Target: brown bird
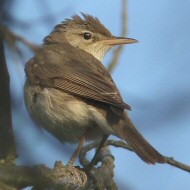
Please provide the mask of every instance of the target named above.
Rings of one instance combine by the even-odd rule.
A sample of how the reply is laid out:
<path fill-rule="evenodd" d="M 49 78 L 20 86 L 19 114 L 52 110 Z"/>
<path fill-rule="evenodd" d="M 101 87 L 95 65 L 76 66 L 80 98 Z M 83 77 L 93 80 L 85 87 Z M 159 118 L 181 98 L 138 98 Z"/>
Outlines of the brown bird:
<path fill-rule="evenodd" d="M 134 126 L 128 116 L 126 110 L 130 110 L 130 106 L 124 102 L 111 76 L 101 62 L 108 51 L 115 45 L 134 43 L 138 41 L 130 38 L 114 37 L 111 33 L 98 19 L 86 14 L 82 14 L 83 17 L 76 15 L 60 24 L 56 26 L 52 32 L 44 39 L 44 43 L 42 47 L 33 58 L 28 61 L 25 69 L 27 77 L 24 90 L 25 92 L 25 100 L 26 106 L 32 118 L 40 125 L 62 142 L 75 143 L 79 144 L 77 149 L 69 162 L 73 163 L 77 155 L 80 151 L 85 141 L 97 140 L 101 140 L 105 141 L 109 135 L 114 135 L 127 142 L 137 155 L 144 161 L 151 164 L 157 163 L 165 163 L 165 158 L 147 142 Z"/>

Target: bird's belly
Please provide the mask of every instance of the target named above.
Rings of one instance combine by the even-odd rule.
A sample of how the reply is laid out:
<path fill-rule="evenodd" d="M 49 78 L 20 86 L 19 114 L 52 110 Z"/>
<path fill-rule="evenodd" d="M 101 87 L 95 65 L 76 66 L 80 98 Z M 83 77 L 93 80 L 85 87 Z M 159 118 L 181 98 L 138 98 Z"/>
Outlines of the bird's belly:
<path fill-rule="evenodd" d="M 28 85 L 27 81 L 24 88 L 25 96 L 25 103 L 29 113 L 30 113 L 31 117 L 35 120 L 38 125 L 44 128 L 52 134 L 62 142 L 77 143 L 85 135 L 88 140 L 93 140 L 101 138 L 103 133 L 101 127 L 99 127 L 99 124 L 94 117 L 94 112 L 93 108 L 91 108 L 84 102 L 77 99 L 73 96 L 69 94 L 59 90 L 51 88 L 43 88 L 39 86 Z"/>

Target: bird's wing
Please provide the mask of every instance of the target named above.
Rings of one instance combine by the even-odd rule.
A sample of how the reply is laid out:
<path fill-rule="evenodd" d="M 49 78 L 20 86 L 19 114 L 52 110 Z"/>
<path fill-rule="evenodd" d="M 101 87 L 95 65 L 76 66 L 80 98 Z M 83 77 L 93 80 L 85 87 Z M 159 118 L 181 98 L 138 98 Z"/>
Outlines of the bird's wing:
<path fill-rule="evenodd" d="M 130 109 L 130 106 L 123 102 L 120 93 L 117 88 L 111 77 L 104 67 L 101 62 L 100 62 L 92 56 L 87 54 L 86 60 L 81 60 L 79 56 L 77 60 L 75 58 L 71 59 L 58 59 L 56 58 L 54 64 L 51 59 L 47 59 L 47 57 L 42 58 L 38 59 L 34 58 L 29 61 L 26 66 L 26 72 L 29 79 L 35 83 L 43 86 L 55 88 L 79 96 L 110 104 L 119 108 Z M 58 64 L 56 63 L 58 60 Z"/>

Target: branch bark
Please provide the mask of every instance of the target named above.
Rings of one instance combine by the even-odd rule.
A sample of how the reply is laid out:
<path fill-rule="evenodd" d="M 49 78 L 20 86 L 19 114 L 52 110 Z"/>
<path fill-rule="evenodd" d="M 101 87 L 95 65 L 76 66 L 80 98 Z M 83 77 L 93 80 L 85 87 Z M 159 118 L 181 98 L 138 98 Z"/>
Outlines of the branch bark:
<path fill-rule="evenodd" d="M 114 158 L 107 147 L 109 145 L 124 148 L 128 150 L 132 151 L 128 144 L 122 141 L 108 140 L 106 143 L 99 156 L 99 162 L 101 162 L 101 166 L 94 166 L 91 171 L 85 171 L 77 167 L 67 166 L 62 165 L 61 161 L 57 161 L 53 169 L 49 168 L 44 165 L 38 165 L 33 167 L 25 166 L 21 166 L 0 164 L 0 185 L 2 184 L 4 185 L 9 184 L 7 189 L 11 189 L 13 187 L 17 189 L 24 188 L 29 186 L 33 186 L 35 190 L 39 190 L 52 189 L 57 190 L 64 189 L 68 190 L 77 189 L 82 190 L 87 189 L 106 190 L 104 189 L 114 190 L 118 189 L 114 181 Z M 98 147 L 98 142 L 94 142 L 89 144 L 84 147 L 80 154 L 80 160 L 81 164 L 85 167 L 89 162 L 86 157 L 87 152 L 94 148 Z M 171 165 L 186 171 L 190 173 L 190 166 L 186 165 L 171 158 L 165 156 L 167 163 Z"/>
<path fill-rule="evenodd" d="M 10 90 L 10 80 L 8 71 L 5 58 L 4 47 L 2 36 L 0 33 L 0 159 L 5 161 L 6 162 L 11 162 L 15 160 L 16 158 L 16 151 L 15 147 L 13 130 L 12 125 L 11 103 Z"/>
<path fill-rule="evenodd" d="M 104 146 L 106 147 L 102 148 L 99 154 L 97 162 L 101 162 L 101 166 L 97 167 L 98 166 L 95 166 L 91 169 L 90 174 L 88 171 L 88 175 L 90 179 L 89 181 L 88 179 L 87 189 L 106 190 L 104 189 L 112 190 L 116 190 L 118 189 L 116 184 L 114 180 L 114 158 L 109 149 L 108 146 Z M 86 156 L 87 152 L 94 148 L 97 148 L 99 144 L 99 142 L 95 142 L 87 145 L 82 149 L 79 156 L 79 160 L 81 164 L 84 168 L 90 163 L 87 159 Z"/>
<path fill-rule="evenodd" d="M 61 162 L 57 161 L 53 169 L 49 168 L 44 165 L 38 165 L 33 167 L 25 166 L 8 165 L 0 164 L 0 181 L 2 182 L 18 189 L 21 189 L 29 186 L 33 186 L 35 190 L 51 189 L 58 190 L 62 189 L 71 190 L 76 189 L 80 190 L 84 188 L 86 184 L 87 180 L 86 173 L 74 167 L 68 166 L 63 166 Z"/>
<path fill-rule="evenodd" d="M 89 162 L 86 158 L 86 156 L 87 152 L 98 146 L 98 142 L 95 142 L 91 143 L 85 146 L 82 150 L 80 154 L 80 161 L 83 166 L 86 166 Z M 166 163 L 182 170 L 186 171 L 190 173 L 190 166 L 176 160 L 172 157 L 164 156 L 165 157 L 167 162 Z M 133 149 L 127 144 L 123 141 L 119 141 L 109 140 L 105 143 L 105 146 L 109 146 L 109 145 L 122 148 L 126 149 L 130 151 L 133 151 Z"/>

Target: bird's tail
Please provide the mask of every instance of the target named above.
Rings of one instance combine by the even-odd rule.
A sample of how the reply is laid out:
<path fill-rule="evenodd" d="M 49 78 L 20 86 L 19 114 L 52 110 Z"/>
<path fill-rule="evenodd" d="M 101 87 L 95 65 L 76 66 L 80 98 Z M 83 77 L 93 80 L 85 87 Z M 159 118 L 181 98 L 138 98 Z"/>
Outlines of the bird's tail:
<path fill-rule="evenodd" d="M 116 133 L 117 136 L 122 139 L 125 140 L 138 156 L 144 161 L 149 164 L 161 163 L 165 163 L 166 161 L 166 160 L 163 155 L 162 155 L 151 145 L 148 142 L 139 132 L 134 126 L 130 119 L 128 118 L 127 114 L 125 114 L 125 118 L 122 119 L 119 125 L 114 129 Z"/>

